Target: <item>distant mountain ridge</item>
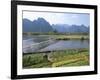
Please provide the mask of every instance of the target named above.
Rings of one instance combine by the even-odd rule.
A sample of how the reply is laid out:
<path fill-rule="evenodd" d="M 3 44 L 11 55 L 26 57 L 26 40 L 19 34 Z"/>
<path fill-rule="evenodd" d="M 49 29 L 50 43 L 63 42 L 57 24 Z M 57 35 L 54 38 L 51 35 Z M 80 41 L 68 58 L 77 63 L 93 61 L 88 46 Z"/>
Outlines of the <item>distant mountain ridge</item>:
<path fill-rule="evenodd" d="M 54 24 L 52 25 L 53 29 L 54 29 L 59 32 L 65 33 L 69 32 L 67 33 L 73 33 L 77 32 L 78 33 L 82 32 L 85 33 L 89 32 L 89 27 L 87 27 L 83 25 L 74 25 L 62 24 Z"/>
<path fill-rule="evenodd" d="M 79 32 L 88 33 L 89 31 L 89 27 L 88 27 L 84 25 L 75 25 L 61 24 L 54 24 L 50 25 L 49 22 L 48 22 L 43 18 L 39 18 L 33 21 L 28 20 L 30 19 L 23 19 L 23 32 L 51 32 L 55 31 L 59 33 L 81 33 Z"/>
<path fill-rule="evenodd" d="M 23 19 L 23 32 L 49 32 L 53 31 L 53 29 L 51 25 L 49 24 L 50 23 L 45 20 L 46 19 L 41 18 L 36 19 L 38 20 L 31 21 L 27 19 Z"/>

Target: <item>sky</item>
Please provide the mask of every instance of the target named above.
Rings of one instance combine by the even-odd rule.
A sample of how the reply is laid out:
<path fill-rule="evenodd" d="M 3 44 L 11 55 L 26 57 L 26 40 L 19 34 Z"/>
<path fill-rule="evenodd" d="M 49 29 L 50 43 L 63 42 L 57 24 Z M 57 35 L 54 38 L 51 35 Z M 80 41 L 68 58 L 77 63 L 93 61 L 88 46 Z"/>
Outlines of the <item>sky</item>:
<path fill-rule="evenodd" d="M 53 24 L 62 24 L 75 25 L 81 25 L 90 26 L 90 15 L 86 13 L 82 14 L 84 13 L 69 13 L 65 12 L 67 13 L 63 13 L 49 12 L 41 12 L 27 11 L 23 11 L 23 20 L 25 18 L 30 20 L 33 21 L 39 18 L 39 17 L 43 18 L 47 21 L 52 25 Z"/>

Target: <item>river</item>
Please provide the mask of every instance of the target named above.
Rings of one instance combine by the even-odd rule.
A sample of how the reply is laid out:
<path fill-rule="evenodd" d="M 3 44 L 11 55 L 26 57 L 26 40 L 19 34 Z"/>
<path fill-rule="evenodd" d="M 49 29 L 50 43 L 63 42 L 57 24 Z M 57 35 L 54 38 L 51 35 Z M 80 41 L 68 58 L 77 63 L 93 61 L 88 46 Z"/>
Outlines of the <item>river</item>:
<path fill-rule="evenodd" d="M 87 40 L 54 40 L 50 39 L 53 37 L 51 36 L 52 37 L 48 36 L 23 36 L 23 52 L 26 53 L 32 52 L 45 51 L 50 51 L 59 50 L 70 49 L 85 48 L 89 48 L 89 41 Z"/>

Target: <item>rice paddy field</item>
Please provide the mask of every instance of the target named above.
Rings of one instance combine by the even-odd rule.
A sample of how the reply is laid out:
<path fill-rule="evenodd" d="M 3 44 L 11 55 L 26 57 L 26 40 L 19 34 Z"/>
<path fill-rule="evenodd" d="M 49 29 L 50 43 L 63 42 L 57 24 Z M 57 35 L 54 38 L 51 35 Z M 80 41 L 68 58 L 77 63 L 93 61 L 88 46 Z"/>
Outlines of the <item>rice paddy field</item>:
<path fill-rule="evenodd" d="M 89 49 L 87 48 L 81 48 L 83 49 L 79 48 L 81 49 L 69 49 L 57 51 L 44 52 L 40 52 L 32 53 L 23 54 L 23 59 L 22 57 L 23 61 L 22 59 L 23 63 L 23 68 L 27 69 L 28 68 L 46 68 L 61 67 L 68 67 L 72 66 L 70 67 L 77 66 L 85 66 L 89 65 Z"/>

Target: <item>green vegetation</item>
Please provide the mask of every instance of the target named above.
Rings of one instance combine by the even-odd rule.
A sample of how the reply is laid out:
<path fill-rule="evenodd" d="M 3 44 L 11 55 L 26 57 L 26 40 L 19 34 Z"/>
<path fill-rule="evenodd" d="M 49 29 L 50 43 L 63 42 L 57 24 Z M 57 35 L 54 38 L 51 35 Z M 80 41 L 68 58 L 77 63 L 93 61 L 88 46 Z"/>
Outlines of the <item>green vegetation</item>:
<path fill-rule="evenodd" d="M 72 34 L 68 33 L 64 34 L 59 34 L 59 35 L 55 33 L 51 32 L 48 32 L 48 34 L 44 33 L 46 34 L 39 35 L 39 33 L 23 33 L 24 35 L 28 34 L 27 35 L 35 36 L 33 35 L 45 36 L 53 38 L 57 40 L 89 40 L 89 35 L 86 33 L 74 33 L 76 34 L 72 33 L 74 34 L 70 33 Z M 40 32 L 40 34 L 41 34 L 41 33 Z"/>
<path fill-rule="evenodd" d="M 89 49 L 83 48 L 85 49 L 68 49 L 60 51 L 45 52 L 41 53 L 40 52 L 34 53 L 32 53 L 30 54 L 31 53 L 23 54 L 23 68 L 39 68 L 54 67 L 61 67 L 76 66 L 84 66 L 89 65 Z"/>
<path fill-rule="evenodd" d="M 55 36 L 57 40 L 88 40 L 89 38 L 89 36 L 87 35 L 61 35 L 57 36 L 58 35 Z"/>
<path fill-rule="evenodd" d="M 84 33 L 82 32 L 78 33 L 80 32 L 76 33 L 78 32 L 72 33 L 59 33 L 55 31 L 53 32 L 23 32 L 23 35 L 88 35 L 90 33 Z"/>

